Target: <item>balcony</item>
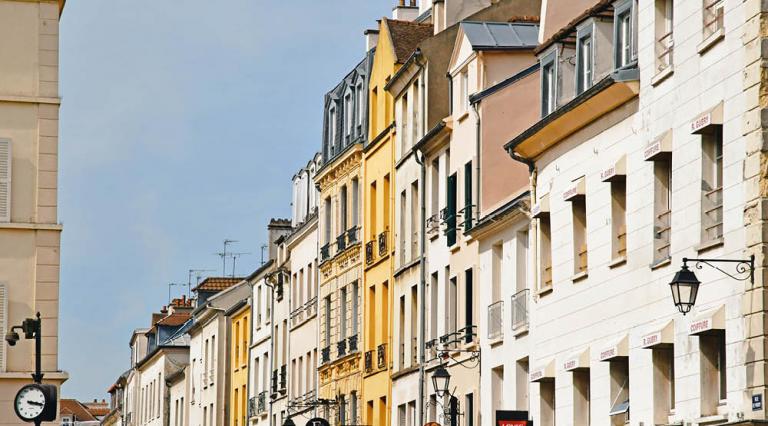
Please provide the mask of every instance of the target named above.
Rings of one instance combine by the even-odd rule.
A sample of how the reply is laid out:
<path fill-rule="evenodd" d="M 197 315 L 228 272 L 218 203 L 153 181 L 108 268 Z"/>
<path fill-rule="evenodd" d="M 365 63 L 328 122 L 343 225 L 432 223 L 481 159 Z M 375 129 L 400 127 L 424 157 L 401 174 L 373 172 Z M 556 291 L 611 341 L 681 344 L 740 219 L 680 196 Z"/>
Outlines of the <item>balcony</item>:
<path fill-rule="evenodd" d="M 278 388 L 278 370 L 274 370 L 272 371 L 271 380 L 271 395 L 275 396 L 277 394 Z"/>
<path fill-rule="evenodd" d="M 347 342 L 348 340 L 348 348 L 350 353 L 356 352 L 359 350 L 358 347 L 358 338 L 357 334 L 352 336 L 348 337 Z"/>
<path fill-rule="evenodd" d="M 346 355 L 347 351 L 347 341 L 345 340 L 341 340 L 337 342 L 337 357 L 340 358 Z"/>
<path fill-rule="evenodd" d="M 355 226 L 356 227 L 350 228 L 347 232 L 347 242 L 348 246 L 351 246 L 360 242 L 359 237 L 359 227 Z"/>
<path fill-rule="evenodd" d="M 474 342 L 476 335 L 476 325 L 468 325 L 456 331 L 446 333 L 438 339 L 441 346 L 448 348 L 454 348 L 462 344 L 468 344 Z"/>
<path fill-rule="evenodd" d="M 654 262 L 658 262 L 670 258 L 671 216 L 671 210 L 666 210 L 666 211 L 659 213 L 656 217 L 654 229 Z"/>
<path fill-rule="evenodd" d="M 440 220 L 438 214 L 435 214 L 427 218 L 425 225 L 427 237 L 431 237 L 437 235 L 439 231 L 440 227 Z"/>
<path fill-rule="evenodd" d="M 364 370 L 366 374 L 372 372 L 373 370 L 373 350 L 369 350 L 371 351 L 366 351 L 364 357 Z"/>
<path fill-rule="evenodd" d="M 521 332 L 527 330 L 529 322 L 528 308 L 529 298 L 529 289 L 524 289 L 512 296 L 511 301 L 512 330 L 516 332 Z"/>
<path fill-rule="evenodd" d="M 248 418 L 252 418 L 258 415 L 257 400 L 259 399 L 256 397 L 250 397 L 248 401 Z"/>
<path fill-rule="evenodd" d="M 496 340 L 503 339 L 504 335 L 503 319 L 504 313 L 504 301 L 500 300 L 488 306 L 488 340 Z"/>
<path fill-rule="evenodd" d="M 383 369 L 386 368 L 386 344 L 380 344 L 377 348 L 377 364 L 379 369 Z"/>
<path fill-rule="evenodd" d="M 365 255 L 366 263 L 367 265 L 371 265 L 374 261 L 374 249 L 375 241 L 371 241 L 367 242 L 365 248 Z"/>
<path fill-rule="evenodd" d="M 418 365 L 419 361 L 418 362 L 419 357 L 418 342 L 418 338 L 414 337 L 413 336 L 412 340 L 411 365 L 414 366 Z"/>
<path fill-rule="evenodd" d="M 265 413 L 267 409 L 266 403 L 267 397 L 267 391 L 263 391 L 258 394 L 257 407 L 257 412 L 260 414 Z"/>
<path fill-rule="evenodd" d="M 378 254 L 381 258 L 387 254 L 388 244 L 388 231 L 384 231 L 378 235 Z"/>
<path fill-rule="evenodd" d="M 665 70 L 673 65 L 673 55 L 674 49 L 673 32 L 669 31 L 661 36 L 656 41 L 656 52 L 657 74 Z"/>
<path fill-rule="evenodd" d="M 330 243 L 328 243 L 321 247 L 320 252 L 320 261 L 321 263 L 326 261 L 331 258 L 330 257 L 330 252 L 331 246 L 330 248 Z"/>
<path fill-rule="evenodd" d="M 306 312 L 306 317 L 310 317 L 316 314 L 317 306 L 317 297 L 313 297 L 305 303 L 304 308 Z"/>
<path fill-rule="evenodd" d="M 459 218 L 463 218 L 464 228 L 464 232 L 470 231 L 474 225 L 474 219 L 473 215 L 475 206 L 470 204 L 466 206 L 458 212 L 457 217 Z"/>
<path fill-rule="evenodd" d="M 287 389 L 287 367 L 286 365 L 282 365 L 280 369 L 280 392 L 285 393 Z"/>
<path fill-rule="evenodd" d="M 330 359 L 330 346 L 326 347 L 321 349 L 321 364 L 329 363 Z"/>
<path fill-rule="evenodd" d="M 405 359 L 406 355 L 405 350 L 406 346 L 405 343 L 400 343 L 399 346 L 399 352 L 398 369 L 400 369 L 401 370 L 405 368 Z"/>
<path fill-rule="evenodd" d="M 346 250 L 347 245 L 346 232 L 338 236 L 336 240 L 337 252 L 337 253 L 341 253 L 345 250 Z"/>
<path fill-rule="evenodd" d="M 711 242 L 723 237 L 723 208 L 722 185 L 720 187 L 705 191 L 702 204 L 703 221 L 703 242 Z"/>

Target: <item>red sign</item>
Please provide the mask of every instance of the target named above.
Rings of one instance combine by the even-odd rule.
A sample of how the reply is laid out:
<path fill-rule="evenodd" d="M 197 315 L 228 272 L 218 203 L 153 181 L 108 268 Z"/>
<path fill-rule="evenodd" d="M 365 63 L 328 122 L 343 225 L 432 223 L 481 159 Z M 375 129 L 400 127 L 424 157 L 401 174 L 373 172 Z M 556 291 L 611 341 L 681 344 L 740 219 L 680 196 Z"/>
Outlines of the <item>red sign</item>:
<path fill-rule="evenodd" d="M 526 420 L 499 420 L 497 424 L 497 426 L 527 426 L 528 421 Z"/>

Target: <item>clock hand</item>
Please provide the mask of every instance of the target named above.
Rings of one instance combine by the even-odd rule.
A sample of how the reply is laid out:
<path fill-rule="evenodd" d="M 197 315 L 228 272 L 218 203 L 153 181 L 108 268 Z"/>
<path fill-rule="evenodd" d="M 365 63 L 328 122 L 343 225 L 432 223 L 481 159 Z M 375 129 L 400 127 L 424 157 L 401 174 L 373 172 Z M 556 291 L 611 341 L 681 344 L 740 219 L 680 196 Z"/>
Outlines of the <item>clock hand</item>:
<path fill-rule="evenodd" d="M 28 401 L 28 404 L 33 405 L 40 406 L 44 406 L 44 403 L 33 401 Z"/>

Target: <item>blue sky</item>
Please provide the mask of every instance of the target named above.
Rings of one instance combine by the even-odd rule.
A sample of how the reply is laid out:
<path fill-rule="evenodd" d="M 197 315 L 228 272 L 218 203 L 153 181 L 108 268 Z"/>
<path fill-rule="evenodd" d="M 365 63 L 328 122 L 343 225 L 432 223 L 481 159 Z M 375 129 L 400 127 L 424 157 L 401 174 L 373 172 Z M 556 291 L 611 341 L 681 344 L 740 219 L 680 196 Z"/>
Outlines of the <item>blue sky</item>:
<path fill-rule="evenodd" d="M 132 329 L 149 325 L 150 314 L 168 302 L 168 282 L 186 282 L 189 268 L 221 268 L 218 256 L 224 237 L 240 240 L 233 250 L 254 253 L 238 260 L 238 272 L 245 275 L 257 266 L 268 219 L 290 214 L 290 177 L 319 149 L 323 94 L 363 57 L 365 47 L 363 30 L 375 27 L 375 19 L 390 13 L 395 0 L 231 0 L 227 1 L 79 0 L 68 2 L 61 20 L 61 65 L 60 220 L 64 223 L 61 284 L 60 367 L 71 374 L 62 396 L 84 399 L 103 398 L 108 385 L 130 366 L 128 342 Z"/>

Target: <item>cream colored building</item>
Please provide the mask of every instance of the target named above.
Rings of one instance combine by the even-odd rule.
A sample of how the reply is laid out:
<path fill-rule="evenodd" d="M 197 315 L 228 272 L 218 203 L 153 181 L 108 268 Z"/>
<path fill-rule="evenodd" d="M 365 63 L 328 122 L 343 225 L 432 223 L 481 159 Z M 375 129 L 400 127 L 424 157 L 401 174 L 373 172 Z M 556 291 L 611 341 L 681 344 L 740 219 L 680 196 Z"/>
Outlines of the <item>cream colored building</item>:
<path fill-rule="evenodd" d="M 3 53 L 0 63 L 0 329 L 5 333 L 9 327 L 21 324 L 25 318 L 32 318 L 38 310 L 42 316 L 42 367 L 46 381 L 60 386 L 69 376 L 58 368 L 58 350 L 60 236 L 62 229 L 57 218 L 59 98 L 58 80 L 59 20 L 65 1 L 16 1 L 2 0 L 0 4 L 0 49 Z M 33 341 L 23 340 L 11 349 L 6 344 L 0 345 L 0 406 L 10 407 L 18 389 L 31 381 L 30 376 L 35 370 Z M 0 413 L 0 424 L 22 424 L 13 411 L 2 409 Z"/>
<path fill-rule="evenodd" d="M 548 1 L 543 3 L 540 42 L 537 52 L 540 61 L 541 119 L 514 137 L 506 146 L 515 157 L 531 166 L 532 246 L 536 252 L 530 324 L 530 407 L 535 424 L 615 425 L 620 424 L 753 424 L 751 420 L 765 419 L 765 376 L 763 292 L 764 266 L 763 177 L 757 165 L 765 160 L 760 115 L 765 79 L 760 69 L 765 54 L 754 48 L 762 42 L 766 6 L 759 2 L 723 1 Z M 705 265 L 694 271 L 702 283 L 694 309 L 685 317 L 674 307 L 668 284 L 681 265 L 681 258 L 744 259 L 756 254 L 755 285 L 735 280 Z"/>
<path fill-rule="evenodd" d="M 249 425 L 254 426 L 270 425 L 271 386 L 272 368 L 271 360 L 272 350 L 271 330 L 273 297 L 271 285 L 267 285 L 266 277 L 274 271 L 274 260 L 269 260 L 245 280 L 250 284 L 252 294 L 251 299 L 252 318 L 251 325 L 251 345 L 249 349 L 249 383 L 248 388 L 249 406 L 254 407 L 249 410 Z"/>

